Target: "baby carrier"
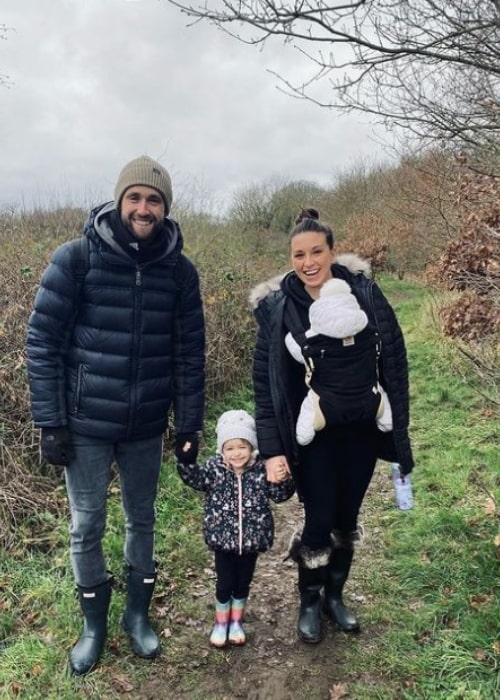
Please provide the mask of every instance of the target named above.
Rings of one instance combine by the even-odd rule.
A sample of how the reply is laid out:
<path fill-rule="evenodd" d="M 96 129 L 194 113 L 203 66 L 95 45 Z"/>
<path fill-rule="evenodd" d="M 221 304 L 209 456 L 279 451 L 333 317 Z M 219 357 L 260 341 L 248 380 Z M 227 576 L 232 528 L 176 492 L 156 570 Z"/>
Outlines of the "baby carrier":
<path fill-rule="evenodd" d="M 285 323 L 301 348 L 306 367 L 306 383 L 319 397 L 319 405 L 328 426 L 334 427 L 374 422 L 381 402 L 381 395 L 378 389 L 378 360 L 380 353 L 380 338 L 377 329 L 370 323 L 356 335 L 341 339 L 319 334 L 307 338 L 295 305 L 289 299 L 285 311 Z"/>

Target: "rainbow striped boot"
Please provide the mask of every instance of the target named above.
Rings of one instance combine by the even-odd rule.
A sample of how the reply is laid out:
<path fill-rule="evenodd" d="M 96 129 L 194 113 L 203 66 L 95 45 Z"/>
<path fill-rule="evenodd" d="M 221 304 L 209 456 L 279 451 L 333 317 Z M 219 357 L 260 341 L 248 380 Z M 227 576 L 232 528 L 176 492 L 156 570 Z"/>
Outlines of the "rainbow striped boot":
<path fill-rule="evenodd" d="M 228 627 L 231 609 L 231 600 L 226 603 L 220 603 L 216 598 L 215 613 L 215 622 L 209 640 L 211 645 L 218 648 L 226 647 L 228 634 Z"/>
<path fill-rule="evenodd" d="M 231 606 L 229 626 L 228 640 L 232 645 L 243 646 L 246 642 L 246 635 L 242 625 L 243 616 L 247 599 L 237 599 L 231 598 Z"/>

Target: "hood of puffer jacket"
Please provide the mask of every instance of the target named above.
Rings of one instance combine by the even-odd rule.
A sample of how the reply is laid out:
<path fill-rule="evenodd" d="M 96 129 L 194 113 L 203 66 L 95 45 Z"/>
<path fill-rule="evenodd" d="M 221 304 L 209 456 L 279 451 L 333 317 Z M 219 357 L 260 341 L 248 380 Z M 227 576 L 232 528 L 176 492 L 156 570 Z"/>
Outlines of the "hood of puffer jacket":
<path fill-rule="evenodd" d="M 254 310 L 262 300 L 271 293 L 279 290 L 283 279 L 290 272 L 285 272 L 260 283 L 253 287 L 249 295 L 250 306 Z M 346 268 L 353 274 L 363 274 L 366 278 L 371 278 L 372 272 L 370 262 L 353 253 L 344 253 L 337 256 L 334 263 L 342 266 Z"/>
<path fill-rule="evenodd" d="M 109 220 L 109 216 L 116 208 L 116 204 L 112 201 L 94 208 L 91 212 L 84 226 L 84 233 L 88 236 L 97 235 L 119 254 L 123 255 L 124 251 L 115 238 Z M 163 252 L 162 257 L 170 254 L 174 249 L 182 250 L 183 246 L 183 237 L 178 223 L 173 219 L 166 217 L 163 221 L 164 229 L 168 239 L 168 244 L 166 248 Z"/>

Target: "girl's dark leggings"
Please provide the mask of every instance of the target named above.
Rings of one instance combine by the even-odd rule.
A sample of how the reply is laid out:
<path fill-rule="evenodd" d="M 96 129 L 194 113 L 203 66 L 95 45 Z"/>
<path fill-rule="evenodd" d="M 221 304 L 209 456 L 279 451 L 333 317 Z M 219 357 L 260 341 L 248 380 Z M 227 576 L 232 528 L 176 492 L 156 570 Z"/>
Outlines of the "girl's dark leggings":
<path fill-rule="evenodd" d="M 365 494 L 373 475 L 377 458 L 376 428 L 371 426 L 343 428 L 326 428 L 318 433 L 310 444 L 300 448 L 300 485 L 303 497 L 305 519 L 301 542 L 312 550 L 324 549 L 330 545 L 330 534 L 334 529 L 346 534 L 356 530 L 358 514 Z"/>
<path fill-rule="evenodd" d="M 238 599 L 243 599 L 248 597 L 251 582 L 254 574 L 258 553 L 254 552 L 241 554 L 230 552 L 215 551 L 215 569 L 217 577 L 216 590 L 216 598 L 221 603 L 227 603 L 231 598 Z"/>

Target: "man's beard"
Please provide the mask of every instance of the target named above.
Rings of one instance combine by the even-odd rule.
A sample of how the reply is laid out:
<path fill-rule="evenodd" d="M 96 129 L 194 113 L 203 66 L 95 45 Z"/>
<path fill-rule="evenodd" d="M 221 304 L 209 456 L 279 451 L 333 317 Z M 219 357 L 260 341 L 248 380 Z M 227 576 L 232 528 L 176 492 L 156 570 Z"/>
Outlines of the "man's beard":
<path fill-rule="evenodd" d="M 144 238 L 136 234 L 133 227 L 133 223 L 130 217 L 124 221 L 122 218 L 122 222 L 127 230 L 133 238 L 143 245 L 147 245 L 153 242 L 157 237 L 163 228 L 163 221 L 161 220 L 159 221 L 154 219 L 148 223 L 153 224 L 153 228 L 148 236 Z"/>

